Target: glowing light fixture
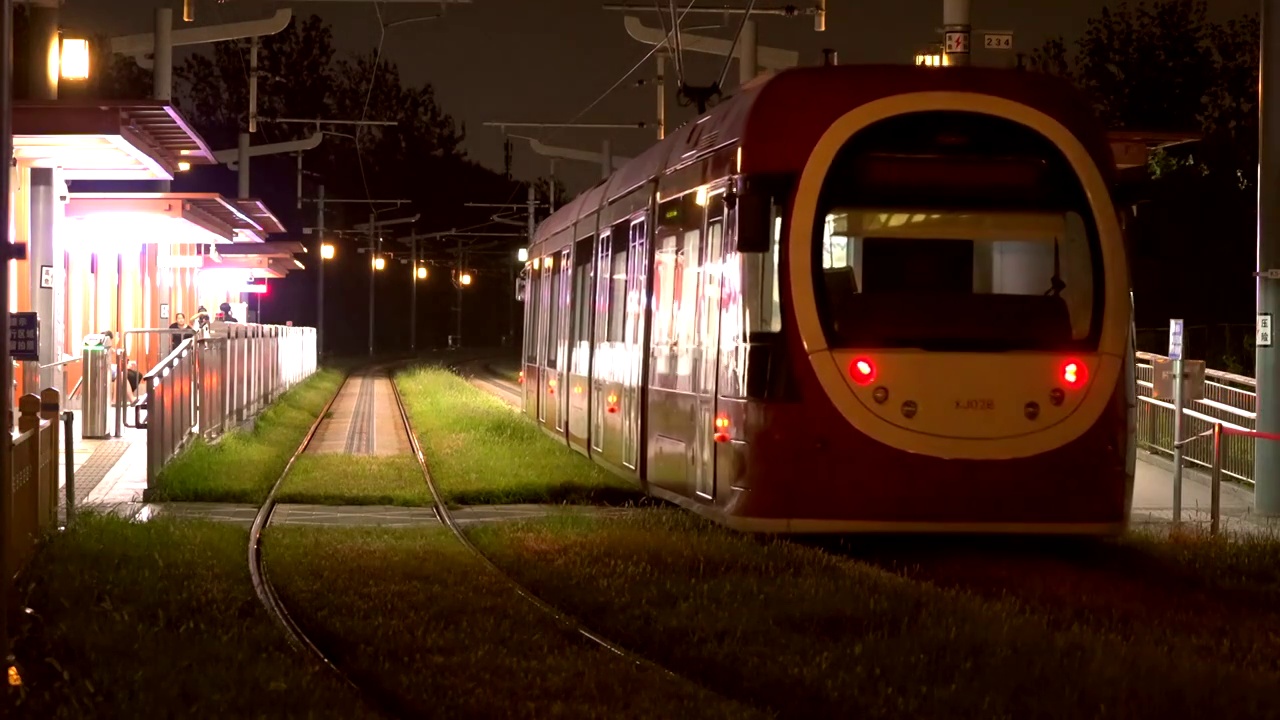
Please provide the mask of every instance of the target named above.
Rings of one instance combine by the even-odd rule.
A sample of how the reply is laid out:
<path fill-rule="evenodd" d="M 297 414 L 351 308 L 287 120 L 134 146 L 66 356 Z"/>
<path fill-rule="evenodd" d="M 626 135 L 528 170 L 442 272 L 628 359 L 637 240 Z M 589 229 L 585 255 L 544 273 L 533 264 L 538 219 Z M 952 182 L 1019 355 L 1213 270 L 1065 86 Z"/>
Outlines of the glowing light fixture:
<path fill-rule="evenodd" d="M 1084 384 L 1086 378 L 1087 370 L 1084 364 L 1076 360 L 1070 360 L 1063 365 L 1062 372 L 1063 381 L 1070 387 L 1078 387 Z"/>
<path fill-rule="evenodd" d="M 335 249 L 332 244 L 324 243 L 321 247 L 321 255 L 322 259 L 327 260 L 333 259 L 335 256 Z"/>
<path fill-rule="evenodd" d="M 419 279 L 426 279 L 428 274 L 427 268 L 424 266 L 419 266 L 416 270 L 416 277 Z"/>
<path fill-rule="evenodd" d="M 185 172 L 189 170 L 191 166 L 189 162 L 185 161 L 180 161 L 178 164 L 178 170 L 181 172 Z"/>
<path fill-rule="evenodd" d="M 695 196 L 695 203 L 700 206 L 705 207 L 708 199 L 707 187 L 701 187 L 697 189 Z"/>
<path fill-rule="evenodd" d="M 915 63 L 918 66 L 933 67 L 939 67 L 950 66 L 950 59 L 940 46 L 933 46 L 920 52 L 915 55 Z"/>
<path fill-rule="evenodd" d="M 854 383 L 861 385 L 867 385 L 874 381 L 876 374 L 876 369 L 873 363 L 867 358 L 856 358 L 849 364 L 849 374 Z"/>
<path fill-rule="evenodd" d="M 463 273 L 460 277 L 459 281 L 462 286 L 468 286 L 472 284 L 472 276 L 468 273 Z"/>
<path fill-rule="evenodd" d="M 64 38 L 61 43 L 61 53 L 59 66 L 61 78 L 69 80 L 84 80 L 88 78 L 90 73 L 89 40 L 83 39 Z"/>
<path fill-rule="evenodd" d="M 529 258 L 529 252 L 527 248 L 520 248 L 518 251 L 517 258 L 519 262 L 527 262 Z"/>
<path fill-rule="evenodd" d="M 375 270 L 383 270 L 385 267 L 385 259 L 381 257 L 378 257 L 373 260 L 373 266 Z"/>

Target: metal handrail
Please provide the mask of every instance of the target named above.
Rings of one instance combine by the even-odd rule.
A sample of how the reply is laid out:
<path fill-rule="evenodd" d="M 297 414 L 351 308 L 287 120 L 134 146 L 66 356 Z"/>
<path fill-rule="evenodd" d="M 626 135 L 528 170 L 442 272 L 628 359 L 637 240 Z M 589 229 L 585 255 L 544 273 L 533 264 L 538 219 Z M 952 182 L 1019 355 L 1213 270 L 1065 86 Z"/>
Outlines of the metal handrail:
<path fill-rule="evenodd" d="M 304 327 L 230 323 L 186 339 L 142 378 L 147 392 L 148 484 L 152 483 L 164 466 L 195 438 L 213 439 L 253 418 L 286 391 L 315 372 L 317 365 L 315 329 Z"/>

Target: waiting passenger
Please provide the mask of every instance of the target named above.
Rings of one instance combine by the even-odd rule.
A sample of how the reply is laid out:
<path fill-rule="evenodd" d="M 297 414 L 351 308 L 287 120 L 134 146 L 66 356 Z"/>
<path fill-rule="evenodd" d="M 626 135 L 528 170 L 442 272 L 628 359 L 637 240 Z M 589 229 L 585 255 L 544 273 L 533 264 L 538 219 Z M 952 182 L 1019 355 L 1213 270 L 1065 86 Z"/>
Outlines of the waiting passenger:
<path fill-rule="evenodd" d="M 240 321 L 233 316 L 230 304 L 225 302 L 220 305 L 220 314 L 223 322 L 232 323 L 239 323 Z"/>
<path fill-rule="evenodd" d="M 180 312 L 175 315 L 175 322 L 170 325 L 170 329 L 178 330 L 179 331 L 171 334 L 171 352 L 177 349 L 179 345 L 183 342 L 185 338 L 190 337 L 194 335 L 194 329 L 189 325 L 185 315 Z"/>

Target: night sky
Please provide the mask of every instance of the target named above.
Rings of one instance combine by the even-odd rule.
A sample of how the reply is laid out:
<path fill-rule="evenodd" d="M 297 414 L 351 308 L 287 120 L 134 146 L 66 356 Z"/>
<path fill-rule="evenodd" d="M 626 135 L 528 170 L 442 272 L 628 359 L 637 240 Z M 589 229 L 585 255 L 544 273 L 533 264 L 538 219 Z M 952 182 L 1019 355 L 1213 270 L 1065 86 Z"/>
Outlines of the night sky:
<path fill-rule="evenodd" d="M 469 5 L 449 5 L 445 18 L 388 29 L 383 56 L 399 64 L 403 80 L 410 84 L 433 83 L 442 108 L 468 127 L 467 154 L 493 169 L 502 169 L 502 135 L 498 129 L 481 126 L 486 121 L 566 122 L 575 116 L 650 50 L 625 33 L 622 12 L 601 10 L 601 3 L 588 0 L 475 0 Z M 814 32 L 811 18 L 762 17 L 758 20 L 760 44 L 800 51 L 802 64 L 818 64 L 824 47 L 836 48 L 841 63 L 908 62 L 917 50 L 938 38 L 942 0 L 828 0 L 827 32 Z M 320 15 L 332 24 L 339 51 L 371 50 L 377 43 L 380 29 L 372 2 L 286 2 L 255 0 L 197 0 L 195 26 L 270 16 L 277 8 L 291 8 L 296 16 Z M 973 30 L 1014 30 L 1017 50 L 1029 51 L 1051 35 L 1064 34 L 1069 40 L 1084 30 L 1086 20 L 1105 4 L 1096 0 L 1042 0 L 1014 3 L 973 1 Z M 63 26 L 122 35 L 150 31 L 155 6 L 170 5 L 181 21 L 181 0 L 67 0 L 63 8 Z M 654 140 L 654 130 L 521 130 L 513 131 L 540 137 L 548 143 L 597 151 L 607 136 L 616 155 L 634 156 Z M 634 122 L 654 120 L 656 102 L 652 88 L 636 88 L 628 81 L 580 120 L 586 122 Z M 686 52 L 686 76 L 691 83 L 706 83 L 718 76 L 723 59 Z M 517 140 L 512 173 L 523 179 L 548 173 L 548 162 Z M 560 160 L 556 175 L 575 192 L 599 179 L 598 168 Z M 387 22 L 440 12 L 438 3 L 383 2 L 379 6 Z M 735 19 L 720 15 L 689 15 L 683 26 L 721 25 L 698 33 L 731 37 Z M 1213 0 L 1213 15 L 1219 19 L 1258 9 L 1258 0 Z M 693 109 L 677 107 L 669 94 L 668 129 L 690 118 Z M 1005 61 L 1009 54 L 975 52 L 974 64 Z M 638 14 L 650 27 L 659 25 L 654 12 Z M 654 67 L 650 60 L 633 77 L 652 76 Z M 699 0 L 698 5 L 746 4 L 721 0 Z M 737 82 L 736 62 L 729 68 L 729 89 Z M 781 6 L 781 0 L 761 0 L 760 7 Z M 674 85 L 674 68 L 668 63 L 669 88 Z M 181 47 L 174 54 L 179 63 L 184 55 Z"/>

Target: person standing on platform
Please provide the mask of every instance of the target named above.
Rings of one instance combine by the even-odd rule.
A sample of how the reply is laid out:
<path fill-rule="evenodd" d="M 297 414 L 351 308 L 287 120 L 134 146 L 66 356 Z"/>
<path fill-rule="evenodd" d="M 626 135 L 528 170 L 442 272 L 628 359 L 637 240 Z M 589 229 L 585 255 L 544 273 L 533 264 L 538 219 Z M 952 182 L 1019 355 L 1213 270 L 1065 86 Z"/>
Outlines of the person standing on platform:
<path fill-rule="evenodd" d="M 170 325 L 170 329 L 178 331 L 171 334 L 171 352 L 175 351 L 178 347 L 186 338 L 194 335 L 194 329 L 189 325 L 184 313 L 178 312 L 175 317 L 175 322 Z"/>

